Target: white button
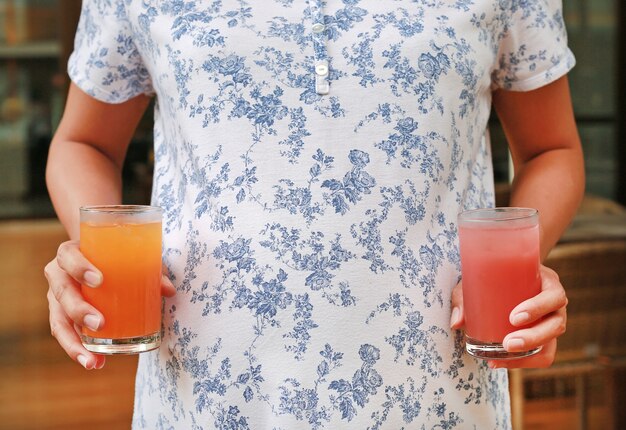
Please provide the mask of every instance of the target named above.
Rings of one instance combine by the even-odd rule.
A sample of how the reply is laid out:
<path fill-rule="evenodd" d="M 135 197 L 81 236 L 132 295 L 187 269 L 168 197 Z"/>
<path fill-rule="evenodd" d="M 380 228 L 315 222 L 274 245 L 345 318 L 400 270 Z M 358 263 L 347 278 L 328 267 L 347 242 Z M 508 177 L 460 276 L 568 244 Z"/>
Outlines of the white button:
<path fill-rule="evenodd" d="M 324 76 L 328 74 L 329 69 L 327 64 L 323 63 L 320 63 L 315 66 L 315 73 L 320 76 Z"/>
<path fill-rule="evenodd" d="M 315 33 L 320 33 L 324 31 L 325 29 L 325 25 L 321 23 L 314 23 L 312 27 L 312 31 Z"/>

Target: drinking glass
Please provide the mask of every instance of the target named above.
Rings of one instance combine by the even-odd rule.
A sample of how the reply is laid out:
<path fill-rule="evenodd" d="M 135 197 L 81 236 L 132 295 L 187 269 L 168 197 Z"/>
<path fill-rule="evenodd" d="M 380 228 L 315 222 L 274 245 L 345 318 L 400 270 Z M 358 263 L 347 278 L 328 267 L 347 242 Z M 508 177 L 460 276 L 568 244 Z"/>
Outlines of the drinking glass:
<path fill-rule="evenodd" d="M 81 290 L 84 298 L 104 315 L 104 327 L 97 331 L 82 327 L 81 339 L 86 349 L 100 354 L 130 354 L 153 350 L 161 344 L 161 296 L 160 287 L 162 274 L 161 261 L 162 248 L 161 209 L 153 206 L 123 205 L 106 205 L 102 206 L 88 206 L 80 208 L 80 249 L 84 256 L 103 273 L 103 283 L 95 289 L 82 284 Z"/>
<path fill-rule="evenodd" d="M 463 212 L 458 216 L 465 324 L 466 351 L 473 356 L 484 359 L 513 359 L 533 355 L 540 351 L 541 347 L 521 352 L 507 352 L 502 345 L 505 335 L 524 327 L 516 327 L 511 324 L 509 319 L 511 311 L 522 302 L 540 293 L 541 285 L 539 270 L 540 257 L 538 215 L 537 210 L 530 208 L 503 207 L 476 209 Z"/>

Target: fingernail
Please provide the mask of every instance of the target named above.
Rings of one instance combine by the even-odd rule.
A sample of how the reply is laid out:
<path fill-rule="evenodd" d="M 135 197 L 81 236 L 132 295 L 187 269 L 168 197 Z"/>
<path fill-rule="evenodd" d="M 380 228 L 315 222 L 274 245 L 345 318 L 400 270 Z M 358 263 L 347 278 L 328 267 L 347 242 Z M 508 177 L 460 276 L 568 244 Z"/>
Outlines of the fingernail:
<path fill-rule="evenodd" d="M 83 324 L 88 328 L 93 331 L 97 331 L 99 328 L 101 320 L 97 315 L 96 315 L 89 314 L 84 317 Z"/>
<path fill-rule="evenodd" d="M 453 327 L 457 324 L 460 317 L 460 311 L 458 307 L 454 307 L 452 311 L 450 322 L 450 326 Z"/>
<path fill-rule="evenodd" d="M 97 362 L 95 368 L 98 370 L 102 369 L 104 367 L 105 363 L 105 362 L 103 359 L 101 362 Z"/>
<path fill-rule="evenodd" d="M 525 312 L 521 312 L 514 315 L 511 320 L 511 323 L 516 326 L 522 325 L 529 321 L 530 317 L 529 313 Z"/>
<path fill-rule="evenodd" d="M 88 362 L 88 358 L 82 354 L 77 356 L 77 360 L 85 369 L 89 370 L 91 369 L 87 366 Z"/>
<path fill-rule="evenodd" d="M 524 347 L 524 340 L 519 338 L 517 338 L 507 339 L 504 346 L 507 351 L 522 350 Z"/>
<path fill-rule="evenodd" d="M 102 281 L 102 275 L 96 272 L 92 271 L 86 271 L 84 275 L 84 280 L 86 284 L 90 287 L 96 287 L 100 285 Z"/>

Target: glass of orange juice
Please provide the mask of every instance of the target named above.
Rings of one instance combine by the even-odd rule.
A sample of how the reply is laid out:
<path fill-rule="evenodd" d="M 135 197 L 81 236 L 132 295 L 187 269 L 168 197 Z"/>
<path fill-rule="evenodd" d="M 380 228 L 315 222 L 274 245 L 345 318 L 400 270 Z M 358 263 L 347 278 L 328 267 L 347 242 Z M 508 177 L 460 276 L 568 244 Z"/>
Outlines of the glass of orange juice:
<path fill-rule="evenodd" d="M 162 244 L 161 209 L 153 206 L 123 205 L 80 207 L 80 249 L 84 256 L 103 273 L 103 282 L 99 287 L 93 288 L 83 285 L 81 289 L 84 298 L 104 315 L 104 327 L 95 332 L 83 327 L 81 337 L 84 347 L 90 351 L 103 354 L 130 354 L 153 350 L 161 344 L 161 308 Z"/>

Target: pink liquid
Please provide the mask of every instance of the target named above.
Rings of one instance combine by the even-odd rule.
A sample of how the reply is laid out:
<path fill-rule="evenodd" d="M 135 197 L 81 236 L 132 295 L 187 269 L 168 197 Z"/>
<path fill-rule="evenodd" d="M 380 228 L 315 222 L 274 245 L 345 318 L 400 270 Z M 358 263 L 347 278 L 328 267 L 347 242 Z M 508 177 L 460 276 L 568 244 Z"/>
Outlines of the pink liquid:
<path fill-rule="evenodd" d="M 467 336 L 480 341 L 492 343 L 501 343 L 506 334 L 521 329 L 510 324 L 509 319 L 511 311 L 520 303 L 540 293 L 541 285 L 539 274 L 539 231 L 537 226 L 529 227 L 498 227 L 475 224 L 459 228 L 462 269 L 463 294 Z"/>

